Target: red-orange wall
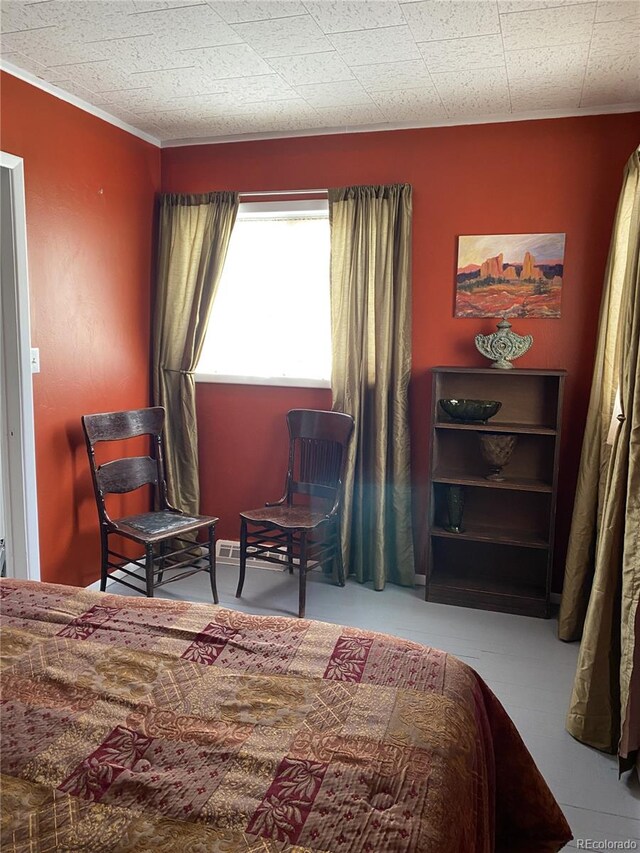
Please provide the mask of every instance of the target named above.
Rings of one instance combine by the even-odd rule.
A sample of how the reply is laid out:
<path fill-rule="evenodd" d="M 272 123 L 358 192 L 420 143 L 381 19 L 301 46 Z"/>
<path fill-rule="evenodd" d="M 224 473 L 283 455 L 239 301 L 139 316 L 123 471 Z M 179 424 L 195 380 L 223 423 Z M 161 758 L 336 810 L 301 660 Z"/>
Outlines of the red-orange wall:
<path fill-rule="evenodd" d="M 420 564 L 424 547 L 424 506 L 427 464 L 428 367 L 439 364 L 487 365 L 473 347 L 474 334 L 494 330 L 494 320 L 455 319 L 452 314 L 457 235 L 490 233 L 567 232 L 561 320 L 516 320 L 515 331 L 534 334 L 534 345 L 518 366 L 568 369 L 562 450 L 555 587 L 559 589 L 590 383 L 600 297 L 613 215 L 620 189 L 623 166 L 640 139 L 639 114 L 630 114 L 549 120 L 184 147 L 162 151 L 162 191 L 195 192 L 218 189 L 256 190 L 313 188 L 354 184 L 411 183 L 414 189 L 412 443 L 417 539 Z M 203 511 L 221 515 L 220 535 L 237 539 L 237 512 L 280 494 L 285 454 L 284 413 L 292 406 L 329 407 L 330 397 L 326 391 L 201 384 L 198 396 Z"/>
<path fill-rule="evenodd" d="M 590 381 L 600 295 L 612 220 L 625 162 L 640 137 L 639 114 L 347 135 L 160 150 L 11 76 L 2 73 L 1 150 L 24 157 L 33 345 L 40 347 L 42 372 L 34 377 L 34 393 L 42 575 L 45 580 L 85 584 L 96 578 L 99 553 L 96 519 L 79 422 L 82 413 L 144 405 L 149 399 L 149 342 L 154 195 L 161 186 L 166 191 L 285 189 L 406 181 L 414 186 L 414 364 L 411 390 L 413 459 L 418 551 L 422 552 L 427 460 L 428 367 L 437 364 L 482 365 L 472 343 L 475 332 L 493 330 L 493 320 L 455 320 L 452 309 L 456 243 L 458 234 L 551 231 L 568 233 L 562 319 L 517 321 L 515 330 L 534 334 L 533 350 L 518 363 L 523 366 L 565 367 L 568 371 L 558 528 L 559 586 Z M 286 449 L 284 413 L 293 406 L 328 408 L 331 393 L 322 390 L 200 384 L 198 394 L 203 510 L 221 515 L 220 536 L 237 538 L 237 512 L 280 493 Z"/>
<path fill-rule="evenodd" d="M 24 159 L 31 310 L 31 344 L 40 348 L 41 373 L 33 376 L 41 572 L 45 581 L 87 585 L 99 576 L 99 542 L 97 520 L 80 426 L 81 414 L 149 404 L 149 353 L 153 209 L 160 178 L 160 149 L 3 72 L 1 79 L 1 149 Z"/>

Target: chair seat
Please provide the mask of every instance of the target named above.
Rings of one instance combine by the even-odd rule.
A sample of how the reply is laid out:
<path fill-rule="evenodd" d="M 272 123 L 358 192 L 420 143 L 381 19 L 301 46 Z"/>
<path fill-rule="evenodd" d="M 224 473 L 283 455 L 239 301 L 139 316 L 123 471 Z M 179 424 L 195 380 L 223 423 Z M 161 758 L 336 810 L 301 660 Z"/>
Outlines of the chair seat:
<path fill-rule="evenodd" d="M 264 507 L 252 510 L 248 510 L 240 513 L 241 518 L 252 522 L 272 524 L 279 527 L 292 530 L 301 529 L 312 530 L 328 520 L 327 513 L 320 511 L 314 511 L 304 506 L 295 506 L 291 507 L 283 505 L 279 506 Z"/>
<path fill-rule="evenodd" d="M 218 521 L 217 517 L 195 516 L 167 510 L 149 512 L 113 520 L 113 530 L 144 542 L 150 542 L 163 539 L 172 534 L 176 535 L 193 531 Z"/>

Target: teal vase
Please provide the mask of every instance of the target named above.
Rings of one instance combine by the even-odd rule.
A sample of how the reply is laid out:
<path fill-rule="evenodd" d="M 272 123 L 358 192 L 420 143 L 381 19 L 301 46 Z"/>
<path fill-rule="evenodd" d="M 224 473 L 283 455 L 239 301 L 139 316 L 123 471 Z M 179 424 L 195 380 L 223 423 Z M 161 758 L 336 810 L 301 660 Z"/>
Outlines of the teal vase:
<path fill-rule="evenodd" d="M 447 522 L 445 529 L 453 533 L 463 533 L 462 523 L 464 507 L 464 488 L 460 485 L 448 485 L 446 492 Z"/>

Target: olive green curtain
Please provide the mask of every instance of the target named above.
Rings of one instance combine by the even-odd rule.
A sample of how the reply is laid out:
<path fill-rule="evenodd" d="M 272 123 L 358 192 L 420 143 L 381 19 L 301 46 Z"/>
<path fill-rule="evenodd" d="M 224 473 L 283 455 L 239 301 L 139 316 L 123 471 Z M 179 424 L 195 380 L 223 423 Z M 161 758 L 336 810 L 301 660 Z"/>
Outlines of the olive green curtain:
<path fill-rule="evenodd" d="M 571 531 L 559 624 L 559 635 L 564 640 L 582 639 L 567 728 L 574 737 L 599 749 L 630 756 L 639 747 L 638 702 L 632 707 L 631 694 L 640 691 L 640 672 L 633 668 L 640 583 L 640 291 L 639 266 L 640 237 L 640 148 L 628 161 L 616 215 L 603 293 L 595 367 Z M 632 726 L 630 712 L 634 714 L 636 726 Z"/>
<path fill-rule="evenodd" d="M 198 453 L 194 371 L 200 356 L 211 309 L 223 267 L 238 207 L 238 194 L 231 192 L 215 192 L 201 195 L 164 195 L 161 199 L 160 211 L 158 268 L 153 337 L 154 358 L 153 393 L 155 404 L 165 407 L 166 463 L 170 502 L 185 512 L 197 513 L 199 509 Z"/>
<path fill-rule="evenodd" d="M 372 580 L 375 589 L 382 590 L 386 580 L 406 585 L 414 583 L 414 559 L 411 513 L 410 453 L 407 394 L 411 367 L 411 250 L 412 188 L 407 184 L 384 186 L 357 186 L 330 190 L 331 257 L 332 373 L 333 409 L 351 414 L 355 419 L 354 435 L 350 445 L 345 476 L 342 521 L 344 565 L 361 582 Z"/>

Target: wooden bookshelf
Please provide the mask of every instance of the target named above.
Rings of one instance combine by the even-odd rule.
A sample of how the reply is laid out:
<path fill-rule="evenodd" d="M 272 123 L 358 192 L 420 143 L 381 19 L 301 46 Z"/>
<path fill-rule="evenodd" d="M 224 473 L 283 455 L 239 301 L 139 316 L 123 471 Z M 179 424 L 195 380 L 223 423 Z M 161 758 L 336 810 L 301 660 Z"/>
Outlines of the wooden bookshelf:
<path fill-rule="evenodd" d="M 426 600 L 536 616 L 548 616 L 554 535 L 564 370 L 509 370 L 436 367 L 432 372 L 431 446 L 428 518 L 429 529 Z M 504 481 L 487 480 L 488 466 L 481 456 L 478 434 L 485 432 L 513 434 L 519 439 L 511 459 L 503 471 Z M 462 423 L 450 419 L 437 403 L 442 398 L 493 399 L 503 403 L 497 415 L 485 424 Z M 450 486 L 463 486 L 465 501 L 462 530 L 458 533 L 447 530 L 446 494 Z"/>

